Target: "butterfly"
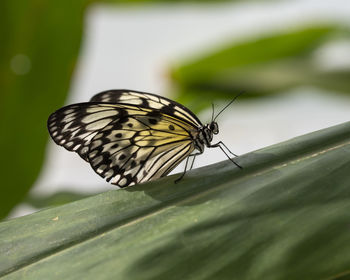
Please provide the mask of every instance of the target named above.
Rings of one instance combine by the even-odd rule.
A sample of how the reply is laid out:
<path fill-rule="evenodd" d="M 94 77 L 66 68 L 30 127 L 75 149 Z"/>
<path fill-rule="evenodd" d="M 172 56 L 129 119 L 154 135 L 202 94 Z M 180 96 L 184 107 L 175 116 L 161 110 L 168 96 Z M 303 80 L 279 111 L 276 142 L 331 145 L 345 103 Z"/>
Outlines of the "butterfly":
<path fill-rule="evenodd" d="M 221 141 L 215 144 L 211 144 L 214 134 L 219 134 L 219 128 L 215 118 L 235 100 L 233 99 L 214 119 L 214 109 L 211 122 L 205 125 L 186 107 L 170 99 L 149 93 L 129 90 L 109 90 L 97 94 L 88 102 L 69 105 L 61 108 L 49 116 L 47 126 L 50 134 L 55 143 L 79 154 L 81 158 L 88 162 L 94 171 L 109 182 L 122 188 L 136 184 L 153 180 L 165 176 L 185 159 L 187 159 L 184 173 L 177 181 L 181 179 L 186 172 L 189 158 L 193 157 L 191 169 L 196 156 L 203 153 L 205 147 L 213 148 L 218 146 L 236 166 L 242 168 L 229 157 L 224 148 L 235 156 Z"/>

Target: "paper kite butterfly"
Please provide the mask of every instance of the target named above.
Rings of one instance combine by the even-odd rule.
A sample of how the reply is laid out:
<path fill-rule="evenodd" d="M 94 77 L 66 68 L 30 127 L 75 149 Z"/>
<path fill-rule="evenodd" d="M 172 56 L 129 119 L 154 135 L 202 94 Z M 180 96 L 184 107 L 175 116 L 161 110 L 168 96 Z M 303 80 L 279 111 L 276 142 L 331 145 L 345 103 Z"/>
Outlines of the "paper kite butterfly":
<path fill-rule="evenodd" d="M 156 179 L 166 175 L 170 172 L 183 160 L 187 158 L 185 170 L 180 179 L 185 175 L 188 159 L 204 152 L 204 147 L 219 147 L 228 156 L 222 147 L 228 148 L 221 142 L 211 144 L 213 135 L 219 132 L 218 125 L 213 117 L 209 124 L 203 125 L 197 117 L 188 109 L 175 101 L 153 94 L 128 90 L 108 90 L 93 96 L 89 102 L 69 105 L 62 108 L 50 115 L 47 123 L 49 132 L 54 141 L 68 150 L 77 152 L 82 158 L 90 164 L 94 171 L 109 182 L 120 187 L 124 187 Z M 239 167 L 240 166 L 229 157 L 231 161 Z"/>

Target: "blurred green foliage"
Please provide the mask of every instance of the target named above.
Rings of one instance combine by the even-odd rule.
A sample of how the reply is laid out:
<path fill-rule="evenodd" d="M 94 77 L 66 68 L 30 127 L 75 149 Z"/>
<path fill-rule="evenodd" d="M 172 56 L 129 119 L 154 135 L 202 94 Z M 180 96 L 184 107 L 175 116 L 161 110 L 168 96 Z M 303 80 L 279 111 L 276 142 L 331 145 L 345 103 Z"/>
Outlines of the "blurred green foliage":
<path fill-rule="evenodd" d="M 87 1 L 16 1 L 0 1 L 0 32 L 1 36 L 0 53 L 0 129 L 1 133 L 0 144 L 1 164 L 0 168 L 1 172 L 0 218 L 5 217 L 12 208 L 24 198 L 38 176 L 43 161 L 45 148 L 48 137 L 46 126 L 46 121 L 49 114 L 63 104 L 69 88 L 71 76 L 77 60 L 81 41 L 83 17 Z"/>
<path fill-rule="evenodd" d="M 257 39 L 250 39 L 239 43 L 235 42 L 189 61 L 185 62 L 172 70 L 172 75 L 179 101 L 191 107 L 195 112 L 211 105 L 213 97 L 230 99 L 242 91 L 248 92 L 243 96 L 261 96 L 279 92 L 299 86 L 314 86 L 328 90 L 350 93 L 350 69 L 323 71 L 315 61 L 313 54 L 328 42 L 335 39 L 349 37 L 349 30 L 337 26 L 317 25 L 281 32 L 273 35 L 269 34 Z"/>

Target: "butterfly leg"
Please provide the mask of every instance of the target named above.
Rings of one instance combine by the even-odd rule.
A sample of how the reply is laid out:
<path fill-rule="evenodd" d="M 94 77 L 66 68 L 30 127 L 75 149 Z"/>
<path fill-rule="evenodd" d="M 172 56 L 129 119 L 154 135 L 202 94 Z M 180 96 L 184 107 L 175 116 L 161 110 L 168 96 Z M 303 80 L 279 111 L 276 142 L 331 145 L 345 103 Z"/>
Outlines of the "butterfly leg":
<path fill-rule="evenodd" d="M 238 157 L 238 155 L 234 153 L 221 141 L 220 141 L 217 143 L 213 145 L 220 145 L 224 146 L 224 147 L 228 152 L 236 157 Z"/>
<path fill-rule="evenodd" d="M 187 171 L 187 167 L 190 157 L 193 157 L 193 159 L 189 170 L 193 170 L 192 169 L 195 159 L 195 157 L 200 154 L 202 153 L 199 152 L 197 153 L 191 154 L 187 157 L 185 165 L 185 167 L 184 171 L 179 178 L 174 181 L 176 183 L 177 183 L 183 178 Z"/>
<path fill-rule="evenodd" d="M 192 170 L 196 156 L 201 153 L 196 153 L 192 155 L 189 156 L 193 156 L 193 159 L 189 170 Z"/>
<path fill-rule="evenodd" d="M 231 158 L 229 156 L 221 145 L 223 145 L 232 155 L 237 156 L 237 155 L 231 152 L 222 141 L 219 142 L 210 146 L 210 148 L 212 148 L 219 147 L 228 158 L 229 160 L 235 164 L 238 168 L 242 169 L 242 166 L 241 166 L 237 163 Z"/>

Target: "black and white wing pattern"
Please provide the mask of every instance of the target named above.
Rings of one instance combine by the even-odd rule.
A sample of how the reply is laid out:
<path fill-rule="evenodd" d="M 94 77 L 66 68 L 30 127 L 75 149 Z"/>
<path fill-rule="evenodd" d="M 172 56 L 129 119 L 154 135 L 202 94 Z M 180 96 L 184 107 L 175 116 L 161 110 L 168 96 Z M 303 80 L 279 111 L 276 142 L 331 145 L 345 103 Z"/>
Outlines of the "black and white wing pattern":
<path fill-rule="evenodd" d="M 118 110 L 113 106 L 107 104 L 89 103 L 81 103 L 79 104 L 75 104 L 64 107 L 51 114 L 48 120 L 48 129 L 51 136 L 55 143 L 66 148 L 68 150 L 77 152 L 83 159 L 87 161 L 87 155 L 89 151 L 89 146 L 91 141 L 96 134 L 107 125 L 114 120 L 120 118 L 124 112 L 122 110 Z"/>
<path fill-rule="evenodd" d="M 123 187 L 156 179 L 166 175 L 172 170 L 195 149 L 194 140 L 198 134 L 198 129 L 202 125 L 195 115 L 185 107 L 173 101 L 153 94 L 124 90 L 111 90 L 97 94 L 89 102 L 70 105 L 60 109 L 50 116 L 48 122 L 48 128 L 51 136 L 55 142 L 70 151 L 75 151 L 85 160 L 89 162 L 95 172 L 113 184 Z"/>
<path fill-rule="evenodd" d="M 196 115 L 192 113 L 189 109 L 177 102 L 170 99 L 153 94 L 149 93 L 135 91 L 125 90 L 109 90 L 97 94 L 90 99 L 90 102 L 100 102 L 116 104 L 123 104 L 136 106 L 140 108 L 145 108 L 151 110 L 159 111 L 160 113 L 168 115 L 183 121 L 196 128 L 203 126 L 201 122 Z"/>

